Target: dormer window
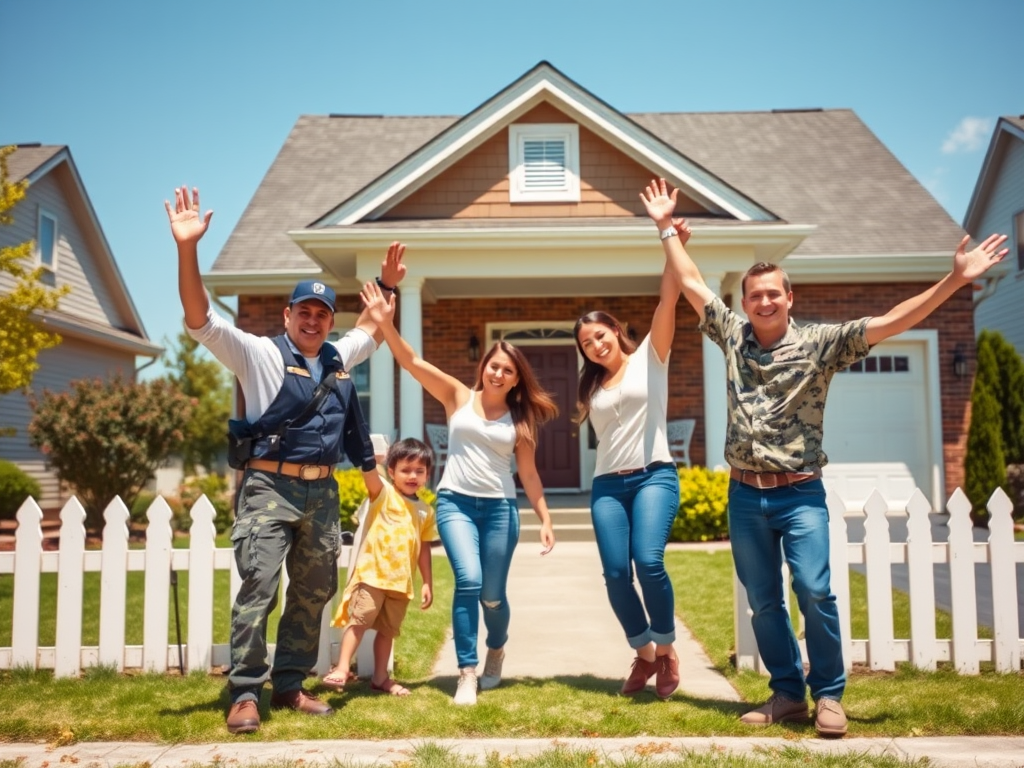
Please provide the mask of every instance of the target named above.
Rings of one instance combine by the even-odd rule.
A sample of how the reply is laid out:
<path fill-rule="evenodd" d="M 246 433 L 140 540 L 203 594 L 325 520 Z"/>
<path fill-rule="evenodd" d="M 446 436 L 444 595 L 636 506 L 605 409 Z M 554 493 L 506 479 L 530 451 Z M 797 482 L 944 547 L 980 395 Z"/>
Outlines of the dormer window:
<path fill-rule="evenodd" d="M 516 124 L 509 127 L 510 202 L 580 202 L 579 170 L 579 126 L 572 123 L 556 124 Z"/>

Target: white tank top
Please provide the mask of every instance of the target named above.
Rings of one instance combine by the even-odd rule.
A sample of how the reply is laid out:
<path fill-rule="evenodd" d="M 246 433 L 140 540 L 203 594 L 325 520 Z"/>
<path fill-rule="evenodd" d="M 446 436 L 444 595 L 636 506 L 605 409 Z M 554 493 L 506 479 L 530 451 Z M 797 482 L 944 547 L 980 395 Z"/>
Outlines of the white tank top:
<path fill-rule="evenodd" d="M 618 385 L 608 389 L 598 388 L 591 401 L 590 418 L 598 440 L 595 476 L 623 470 L 638 469 L 655 462 L 672 462 L 667 439 L 668 359 L 660 362 L 648 335 L 629 358 L 626 371 Z"/>
<path fill-rule="evenodd" d="M 448 455 L 438 490 L 446 489 L 467 495 L 485 498 L 515 498 L 516 494 L 511 468 L 516 441 L 516 431 L 510 413 L 506 412 L 501 418 L 490 422 L 476 414 L 473 405 L 478 393 L 471 390 L 469 400 L 452 415 L 448 423 Z"/>

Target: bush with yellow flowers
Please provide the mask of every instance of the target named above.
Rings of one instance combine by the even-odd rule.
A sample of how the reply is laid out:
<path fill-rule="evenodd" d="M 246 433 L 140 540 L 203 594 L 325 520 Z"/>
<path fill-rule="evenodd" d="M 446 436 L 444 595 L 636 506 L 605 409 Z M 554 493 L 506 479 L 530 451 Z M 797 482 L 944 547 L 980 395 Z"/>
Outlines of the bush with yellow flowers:
<path fill-rule="evenodd" d="M 671 530 L 671 540 L 692 542 L 722 540 L 728 539 L 728 520 L 727 516 L 729 475 L 726 471 L 708 469 L 704 467 L 696 466 L 690 468 L 682 467 L 678 469 L 680 484 L 680 504 Z"/>
<path fill-rule="evenodd" d="M 338 484 L 339 494 L 340 522 L 342 531 L 355 531 L 358 526 L 356 513 L 360 505 L 367 496 L 366 488 L 361 471 L 357 467 L 347 469 L 335 469 L 334 476 Z M 433 507 L 436 500 L 436 494 L 425 486 L 417 493 L 420 499 Z"/>

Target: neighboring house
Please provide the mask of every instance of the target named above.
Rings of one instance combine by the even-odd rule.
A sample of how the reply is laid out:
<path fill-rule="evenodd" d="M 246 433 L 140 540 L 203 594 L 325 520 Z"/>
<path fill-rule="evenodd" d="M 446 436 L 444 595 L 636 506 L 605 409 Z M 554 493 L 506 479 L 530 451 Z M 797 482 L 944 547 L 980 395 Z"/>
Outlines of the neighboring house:
<path fill-rule="evenodd" d="M 29 180 L 25 198 L 12 210 L 13 224 L 0 227 L 0 246 L 16 245 L 33 239 L 35 264 L 44 266 L 43 281 L 52 286 L 70 285 L 72 291 L 62 298 L 56 311 L 38 313 L 36 318 L 42 327 L 59 334 L 63 340 L 58 346 L 42 351 L 30 389 L 35 392 L 64 390 L 72 380 L 121 374 L 129 381 L 135 381 L 136 357 L 158 357 L 163 348 L 149 341 L 70 152 L 66 146 L 21 145 L 7 158 L 10 181 Z M 42 507 L 57 507 L 67 498 L 55 475 L 46 468 L 45 457 L 30 444 L 27 428 L 32 416 L 26 395 L 16 391 L 0 397 L 0 425 L 16 427 L 15 437 L 0 437 L 0 458 L 13 462 L 39 481 L 43 489 Z M 0 292 L 11 290 L 13 282 L 7 274 L 0 274 Z"/>
<path fill-rule="evenodd" d="M 741 274 L 757 260 L 781 262 L 793 279 L 797 320 L 843 320 L 884 312 L 946 274 L 963 231 L 851 110 L 788 110 L 730 113 L 621 113 L 544 61 L 462 117 L 301 116 L 204 281 L 213 294 L 238 296 L 238 325 L 255 333 L 280 333 L 282 305 L 296 280 L 320 275 L 339 291 L 338 331 L 351 325 L 360 309 L 356 290 L 375 276 L 390 241 L 406 241 L 408 274 L 398 297 L 400 331 L 425 358 L 471 384 L 479 356 L 498 338 L 521 344 L 545 385 L 556 394 L 562 416 L 543 433 L 537 462 L 547 489 L 589 489 L 595 458 L 593 435 L 572 425 L 579 361 L 571 330 L 578 315 L 598 307 L 616 315 L 641 337 L 647 333 L 665 260 L 656 229 L 646 217 L 638 194 L 652 177 L 663 176 L 682 190 L 678 210 L 694 226 L 689 248 L 710 286 L 738 309 Z M 827 478 L 854 505 L 875 486 L 899 503 L 918 485 L 937 508 L 961 481 L 970 380 L 955 376 L 953 350 L 973 339 L 971 291 L 965 288 L 917 329 L 876 347 L 867 362 L 835 378 L 826 422 Z M 695 463 L 722 464 L 726 421 L 723 355 L 697 331 L 696 314 L 681 300 L 671 361 L 669 417 L 697 419 L 690 455 Z M 373 431 L 421 437 L 425 423 L 444 422 L 444 410 L 404 373 L 396 376 L 394 359 L 384 350 L 373 356 L 358 379 Z"/>
<path fill-rule="evenodd" d="M 1010 252 L 1002 264 L 990 271 L 995 275 L 986 281 L 976 297 L 975 320 L 976 331 L 986 329 L 998 330 L 1024 356 L 1024 115 L 1017 117 L 1001 117 L 997 124 L 964 219 L 964 229 L 977 239 L 995 232 L 1007 234 Z M 973 344 L 969 351 L 973 354 Z"/>

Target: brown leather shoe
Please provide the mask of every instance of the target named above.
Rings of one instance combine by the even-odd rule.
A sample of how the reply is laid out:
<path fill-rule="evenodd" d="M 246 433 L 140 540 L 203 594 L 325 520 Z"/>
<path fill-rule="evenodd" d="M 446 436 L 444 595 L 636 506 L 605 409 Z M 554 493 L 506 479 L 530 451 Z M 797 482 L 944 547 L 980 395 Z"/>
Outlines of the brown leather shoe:
<path fill-rule="evenodd" d="M 324 716 L 333 714 L 334 710 L 328 705 L 303 689 L 299 688 L 294 690 L 279 693 L 275 692 L 271 697 L 270 704 L 272 708 L 286 708 L 312 715 Z"/>
<path fill-rule="evenodd" d="M 662 699 L 666 699 L 679 687 L 680 679 L 678 657 L 666 654 L 656 658 L 656 678 L 655 687 L 656 695 Z"/>
<path fill-rule="evenodd" d="M 817 701 L 815 725 L 818 735 L 822 737 L 840 737 L 846 735 L 848 723 L 846 715 L 840 703 L 833 699 L 821 698 Z"/>
<path fill-rule="evenodd" d="M 657 669 L 657 661 L 647 661 L 638 655 L 634 660 L 629 674 L 621 689 L 622 695 L 633 695 L 642 691 L 645 687 L 650 677 L 654 675 Z"/>
<path fill-rule="evenodd" d="M 231 705 L 226 720 L 227 730 L 233 734 L 257 732 L 260 726 L 260 718 L 256 702 L 252 700 L 242 700 Z"/>

